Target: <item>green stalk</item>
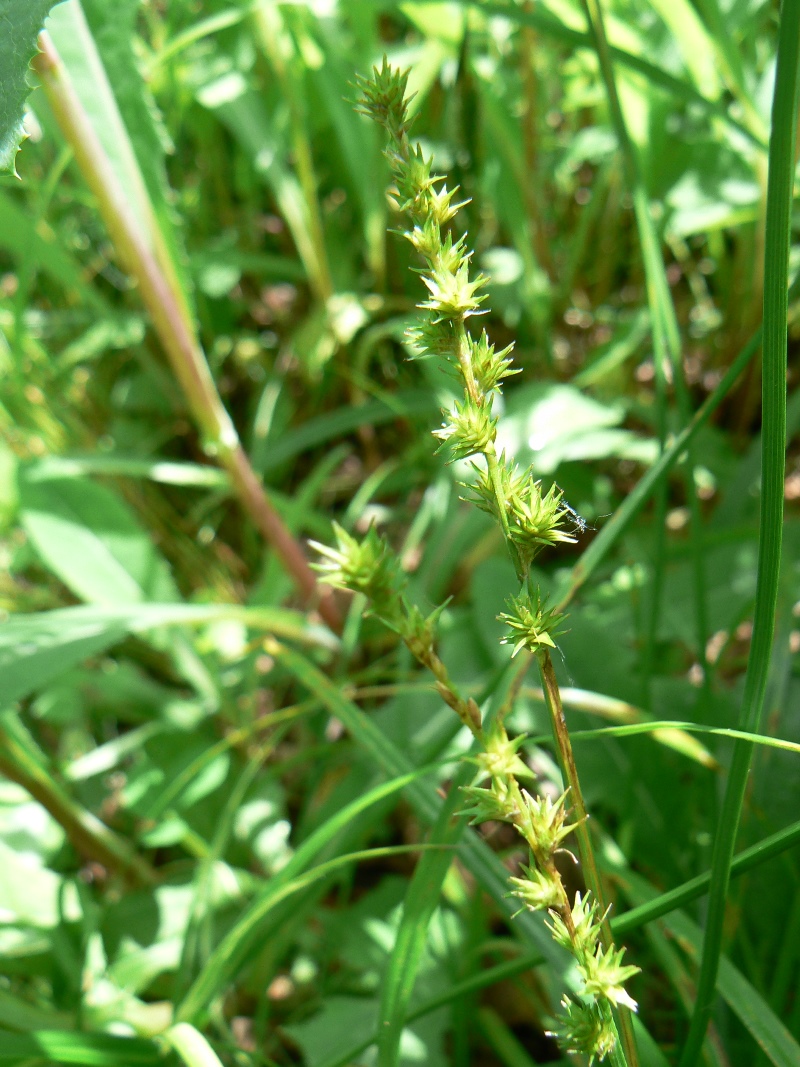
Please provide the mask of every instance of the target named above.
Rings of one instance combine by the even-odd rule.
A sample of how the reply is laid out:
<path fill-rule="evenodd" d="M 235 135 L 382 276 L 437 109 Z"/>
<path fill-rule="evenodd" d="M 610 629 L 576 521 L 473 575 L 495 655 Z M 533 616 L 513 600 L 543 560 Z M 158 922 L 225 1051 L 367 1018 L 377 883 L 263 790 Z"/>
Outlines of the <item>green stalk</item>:
<path fill-rule="evenodd" d="M 537 656 L 543 684 L 543 690 L 550 717 L 559 760 L 570 792 L 570 802 L 575 818 L 576 825 L 575 832 L 585 882 L 598 902 L 601 913 L 605 913 L 606 905 L 600 877 L 588 828 L 588 813 L 583 798 L 569 734 L 565 719 L 560 692 L 549 651 L 543 649 Z M 602 925 L 602 942 L 607 948 L 612 942 L 609 920 L 604 919 Z"/>
<path fill-rule="evenodd" d="M 780 571 L 786 435 L 787 290 L 791 216 L 793 191 L 800 40 L 800 0 L 784 0 L 781 13 L 769 154 L 766 232 L 763 338 L 761 506 L 758 569 L 754 622 L 739 727 L 750 732 L 759 732 L 764 705 L 774 630 Z M 679 1067 L 692 1067 L 697 1062 L 712 1010 L 722 945 L 724 916 L 733 855 L 754 744 L 738 741 L 735 747 L 712 858 L 709 902 L 695 1008 Z"/>
<path fill-rule="evenodd" d="M 575 833 L 585 883 L 597 902 L 602 919 L 600 926 L 602 945 L 607 949 L 613 945 L 613 937 L 606 912 L 605 895 L 588 828 L 588 814 L 583 797 L 558 684 L 549 651 L 545 649 L 537 654 L 545 699 L 550 714 L 552 729 L 561 767 L 569 789 L 571 806 L 575 817 Z M 612 1050 L 610 1058 L 613 1067 L 634 1067 L 639 1063 L 629 1009 L 620 1009 L 620 1040 Z M 609 1024 L 616 1029 L 611 1011 L 607 1007 Z"/>
<path fill-rule="evenodd" d="M 234 426 L 220 398 L 204 354 L 186 314 L 183 301 L 148 246 L 94 130 L 48 33 L 41 33 L 39 41 L 41 52 L 33 61 L 55 117 L 85 179 L 97 199 L 98 206 L 120 258 L 137 281 L 144 302 L 198 427 L 207 453 L 216 457 L 227 472 L 234 490 L 244 508 L 267 541 L 272 545 L 305 601 L 317 600 L 320 613 L 331 628 L 339 629 L 340 615 L 329 590 L 321 590 L 300 546 L 270 502 L 243 449 Z"/>

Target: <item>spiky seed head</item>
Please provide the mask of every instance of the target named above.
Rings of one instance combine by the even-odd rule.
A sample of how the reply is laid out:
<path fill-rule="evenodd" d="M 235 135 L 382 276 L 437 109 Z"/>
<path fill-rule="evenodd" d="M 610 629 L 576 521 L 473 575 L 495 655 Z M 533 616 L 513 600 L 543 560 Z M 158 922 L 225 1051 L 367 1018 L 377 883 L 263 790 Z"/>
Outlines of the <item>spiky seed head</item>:
<path fill-rule="evenodd" d="M 457 402 L 454 409 L 449 415 L 449 421 L 440 429 L 432 433 L 443 442 L 441 447 L 449 446 L 451 453 L 451 461 L 487 451 L 495 439 L 497 426 L 497 419 L 491 416 L 488 405 L 477 405 L 467 398 L 462 404 Z"/>
<path fill-rule="evenodd" d="M 511 895 L 518 897 L 523 903 L 525 909 L 532 911 L 538 911 L 556 907 L 560 899 L 559 883 L 552 876 L 537 868 L 521 865 L 523 877 L 511 877 L 510 881 L 515 887 Z"/>
<path fill-rule="evenodd" d="M 549 861 L 561 847 L 561 843 L 574 829 L 577 823 L 571 824 L 566 822 L 565 802 L 568 790 L 554 802 L 547 796 L 532 797 L 524 788 L 521 792 L 523 807 L 514 820 L 517 830 L 527 841 L 535 855 Z"/>
<path fill-rule="evenodd" d="M 474 825 L 492 821 L 498 821 L 511 822 L 515 816 L 515 810 L 508 797 L 500 797 L 493 790 L 472 786 L 460 787 L 467 802 L 466 806 L 459 811 L 460 815 L 469 817 L 470 824 Z"/>
<path fill-rule="evenodd" d="M 563 1013 L 556 1018 L 554 1030 L 547 1032 L 548 1036 L 555 1038 L 563 1049 L 571 1054 L 582 1054 L 588 1056 L 590 1065 L 597 1060 L 602 1061 L 616 1048 L 616 1039 L 610 1020 L 598 1005 L 593 1003 L 584 1003 L 564 996 L 562 1000 Z"/>
<path fill-rule="evenodd" d="M 410 147 L 402 138 L 396 147 L 390 147 L 385 153 L 395 178 L 395 190 L 397 210 L 410 212 L 414 221 L 423 225 L 431 216 L 428 206 L 434 185 L 444 179 L 432 172 L 433 160 L 425 155 L 420 145 Z"/>
<path fill-rule="evenodd" d="M 476 381 L 481 391 L 488 394 L 499 388 L 501 381 L 510 376 L 520 373 L 520 368 L 513 368 L 510 354 L 513 349 L 513 344 L 498 352 L 490 342 L 484 330 L 479 339 L 470 338 L 470 363 Z"/>
<path fill-rule="evenodd" d="M 509 738 L 504 726 L 498 720 L 494 720 L 484 740 L 484 750 L 473 758 L 483 772 L 499 785 L 503 785 L 509 777 L 533 777 L 533 773 L 518 754 L 526 735 L 520 735 L 513 739 Z"/>
<path fill-rule="evenodd" d="M 578 966 L 578 970 L 584 982 L 583 992 L 588 996 L 602 997 L 617 1005 L 623 1005 L 633 1011 L 637 1011 L 637 1005 L 624 988 L 624 983 L 641 970 L 635 966 L 622 964 L 622 958 L 625 951 L 624 947 L 616 950 L 612 944 L 606 951 L 599 943 L 593 954 L 588 956 Z"/>
<path fill-rule="evenodd" d="M 398 560 L 373 526 L 360 542 L 334 522 L 333 526 L 337 543 L 335 548 L 312 541 L 311 545 L 323 559 L 313 567 L 322 574 L 321 580 L 331 586 L 365 594 L 371 601 L 377 614 L 384 615 L 388 604 L 394 604 L 402 593 L 406 580 Z"/>
<path fill-rule="evenodd" d="M 555 940 L 574 954 L 579 962 L 593 954 L 597 946 L 601 931 L 601 924 L 605 917 L 598 917 L 598 908 L 596 902 L 588 892 L 582 897 L 578 891 L 571 912 L 574 935 L 567 927 L 561 915 L 555 911 L 551 912 L 551 920 L 547 923 Z"/>
<path fill-rule="evenodd" d="M 406 336 L 413 349 L 413 354 L 411 358 L 419 359 L 434 356 L 439 356 L 449 361 L 457 359 L 458 340 L 454 324 L 451 320 L 440 318 L 429 313 L 420 317 L 416 323 L 406 331 Z"/>
<path fill-rule="evenodd" d="M 372 76 L 365 78 L 357 75 L 357 85 L 362 94 L 357 104 L 357 110 L 386 127 L 393 139 L 399 139 L 406 135 L 408 130 L 407 108 L 410 100 L 406 95 L 410 69 L 403 71 L 391 66 L 384 55 L 381 67 L 373 67 Z"/>
<path fill-rule="evenodd" d="M 512 656 L 516 656 L 523 647 L 534 653 L 546 648 L 555 648 L 555 638 L 564 632 L 560 627 L 565 617 L 542 603 L 538 596 L 534 599 L 525 594 L 507 600 L 508 611 L 499 615 L 498 620 L 508 625 L 508 630 L 501 640 L 502 643 L 514 644 Z"/>
<path fill-rule="evenodd" d="M 482 274 L 470 281 L 468 262 L 464 261 L 455 272 L 445 269 L 434 269 L 428 274 L 423 275 L 423 280 L 430 293 L 429 299 L 417 306 L 433 311 L 440 316 L 456 319 L 462 319 L 477 313 L 481 303 L 486 299 L 485 295 L 477 296 L 478 292 L 485 284 L 485 278 Z"/>
<path fill-rule="evenodd" d="M 522 484 L 515 486 L 515 492 L 509 499 L 510 534 L 525 561 L 530 563 L 542 547 L 562 543 L 573 543 L 576 539 L 562 528 L 567 514 L 561 502 L 562 492 L 553 484 L 545 495 L 541 491 L 541 482 L 534 479 L 530 471 L 528 476 Z"/>

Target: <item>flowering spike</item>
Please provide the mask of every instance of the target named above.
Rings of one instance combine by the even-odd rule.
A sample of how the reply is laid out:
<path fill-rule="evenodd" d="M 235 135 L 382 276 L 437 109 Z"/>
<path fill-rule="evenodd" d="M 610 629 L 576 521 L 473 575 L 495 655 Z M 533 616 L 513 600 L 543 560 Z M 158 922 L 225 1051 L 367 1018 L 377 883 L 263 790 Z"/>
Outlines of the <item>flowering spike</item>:
<path fill-rule="evenodd" d="M 519 833 L 523 836 L 537 855 L 550 860 L 560 848 L 562 840 L 578 825 L 566 823 L 566 812 L 564 808 L 567 792 L 562 793 L 560 797 L 554 802 L 547 796 L 532 797 L 526 790 L 520 790 L 524 806 L 514 822 Z"/>
<path fill-rule="evenodd" d="M 442 448 L 445 444 L 450 447 L 452 455 L 451 461 L 485 451 L 496 437 L 497 419 L 491 417 L 488 407 L 474 405 L 467 399 L 462 403 L 456 403 L 454 411 L 450 413 L 449 420 L 442 428 L 432 433 L 442 441 Z"/>
<path fill-rule="evenodd" d="M 624 988 L 623 983 L 639 972 L 640 968 L 630 965 L 622 965 L 622 958 L 625 951 L 624 947 L 616 950 L 613 945 L 606 950 L 598 944 L 593 955 L 587 956 L 584 962 L 579 964 L 578 969 L 584 981 L 584 991 L 586 995 L 605 998 L 617 1006 L 622 1005 L 633 1011 L 637 1011 L 637 1005 Z"/>
<path fill-rule="evenodd" d="M 561 1001 L 565 1012 L 557 1017 L 554 1030 L 548 1031 L 548 1035 L 556 1039 L 564 1050 L 571 1054 L 582 1054 L 588 1056 L 590 1066 L 596 1059 L 602 1061 L 616 1048 L 616 1039 L 608 1013 L 604 1012 L 598 1004 L 592 1003 L 587 1004 L 565 997 Z"/>
<path fill-rule="evenodd" d="M 544 670 L 562 618 L 529 585 L 531 563 L 542 548 L 570 541 L 586 524 L 563 500 L 561 490 L 554 485 L 544 492 L 532 469 L 522 470 L 496 451 L 497 417 L 493 415 L 494 399 L 504 380 L 513 374 L 510 346 L 497 352 L 484 331 L 477 339 L 467 329 L 469 317 L 483 313 L 485 278 L 470 276 L 471 255 L 465 235 L 455 237 L 449 228 L 460 207 L 457 188 L 448 188 L 444 178 L 434 173 L 432 159 L 409 141 L 408 72 L 395 72 L 386 61 L 362 82 L 361 110 L 382 124 L 390 137 L 386 155 L 393 173 L 392 202 L 411 219 L 404 235 L 422 259 L 421 275 L 427 292 L 417 324 L 407 333 L 413 359 L 431 355 L 457 374 L 464 388 L 464 399 L 444 414 L 444 425 L 434 433 L 450 451 L 451 460 L 480 455 L 473 484 L 466 486 L 467 498 L 499 523 L 523 590 L 499 618 L 509 627 L 503 641 L 541 655 Z M 622 963 L 622 953 L 601 938 L 605 918 L 591 893 L 577 894 L 571 908 L 554 857 L 577 824 L 567 822 L 566 798 L 532 797 L 517 781 L 530 772 L 520 753 L 523 737 L 509 738 L 500 715 L 485 726 L 475 700 L 461 697 L 434 649 L 436 613 L 427 617 L 406 600 L 402 572 L 387 558 L 383 544 L 373 530 L 361 545 L 337 530 L 338 548 L 321 550 L 328 582 L 361 590 L 374 599 L 376 613 L 400 633 L 415 658 L 432 672 L 438 692 L 483 746 L 471 760 L 478 766 L 477 783 L 463 789 L 466 815 L 472 823 L 498 821 L 512 823 L 530 848 L 531 862 L 511 879 L 511 894 L 521 902 L 521 910 L 549 910 L 552 936 L 573 955 L 583 983 L 576 997 L 565 999 L 553 1032 L 565 1050 L 601 1060 L 615 1049 L 612 1005 L 636 1006 L 623 987 L 637 969 Z M 480 779 L 489 779 L 488 788 L 477 786 Z"/>
<path fill-rule="evenodd" d="M 555 648 L 554 638 L 564 632 L 558 628 L 564 616 L 542 604 L 538 596 L 534 600 L 524 594 L 517 597 L 511 597 L 507 602 L 509 611 L 498 616 L 499 621 L 506 623 L 509 628 L 500 643 L 514 643 L 513 657 L 523 648 L 535 653 L 546 647 Z"/>
<path fill-rule="evenodd" d="M 523 877 L 513 877 L 508 880 L 516 887 L 511 895 L 518 897 L 523 903 L 525 909 L 532 911 L 538 911 L 557 907 L 561 898 L 559 882 L 551 874 L 536 868 L 522 865 L 521 869 Z"/>

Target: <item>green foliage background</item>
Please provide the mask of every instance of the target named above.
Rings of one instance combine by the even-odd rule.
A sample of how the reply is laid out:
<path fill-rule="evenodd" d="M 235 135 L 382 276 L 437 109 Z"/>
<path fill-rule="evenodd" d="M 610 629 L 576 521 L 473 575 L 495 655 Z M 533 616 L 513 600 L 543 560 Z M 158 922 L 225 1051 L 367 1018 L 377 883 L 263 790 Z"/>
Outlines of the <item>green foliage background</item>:
<path fill-rule="evenodd" d="M 557 661 L 595 842 L 614 897 L 615 933 L 643 972 L 632 982 L 642 1065 L 676 1063 L 687 1032 L 708 905 L 705 881 L 662 918 L 658 896 L 708 872 L 742 700 L 757 578 L 761 375 L 754 348 L 764 300 L 767 164 L 779 8 L 756 0 L 611 0 L 603 5 L 627 140 L 623 139 L 580 3 L 395 3 L 349 0 L 297 4 L 72 0 L 53 9 L 49 30 L 128 210 L 202 343 L 220 396 L 271 499 L 296 537 L 331 541 L 331 519 L 359 534 L 375 523 L 399 549 L 423 610 L 453 597 L 441 618 L 440 652 L 455 680 L 487 710 L 502 703 L 511 674 L 497 619 L 515 579 L 490 520 L 458 499 L 469 465 L 446 466 L 430 435 L 456 388 L 427 361 L 409 361 L 405 334 L 422 294 L 411 249 L 392 236 L 380 137 L 352 106 L 352 80 L 384 55 L 411 69 L 417 136 L 471 201 L 464 211 L 476 265 L 491 278 L 487 330 L 499 345 L 515 339 L 518 376 L 506 389 L 500 429 L 504 447 L 561 489 L 588 529 L 545 561 L 540 584 L 571 606 Z M 348 1064 L 372 1062 L 379 1022 L 402 1028 L 408 978 L 414 986 L 399 1062 L 462 1066 L 559 1062 L 545 1031 L 569 974 L 537 917 L 511 915 L 505 876 L 522 853 L 503 829 L 453 832 L 439 793 L 467 745 L 457 723 L 396 641 L 353 603 L 341 638 L 305 611 L 286 572 L 238 501 L 167 362 L 143 302 L 45 95 L 34 91 L 16 180 L 0 185 L 0 553 L 0 682 L 0 1063 Z M 756 749 L 737 849 L 772 843 L 739 862 L 724 917 L 718 1000 L 703 1055 L 711 1065 L 800 1064 L 800 891 L 797 752 L 762 745 Z M 769 648 L 765 733 L 800 743 L 798 511 L 800 464 L 794 289 L 790 288 L 786 515 L 775 636 Z M 510 726 L 531 736 L 527 750 L 541 789 L 558 782 L 543 701 L 531 677 L 516 700 Z M 15 112 L 0 110 L 4 130 L 16 125 L 26 58 L 7 35 L 17 62 Z M 21 31 L 15 19 L 45 11 L 3 0 L 0 22 Z M 421 843 L 458 845 L 457 862 L 413 849 Z M 3 138 L 2 165 L 11 167 L 15 148 Z"/>

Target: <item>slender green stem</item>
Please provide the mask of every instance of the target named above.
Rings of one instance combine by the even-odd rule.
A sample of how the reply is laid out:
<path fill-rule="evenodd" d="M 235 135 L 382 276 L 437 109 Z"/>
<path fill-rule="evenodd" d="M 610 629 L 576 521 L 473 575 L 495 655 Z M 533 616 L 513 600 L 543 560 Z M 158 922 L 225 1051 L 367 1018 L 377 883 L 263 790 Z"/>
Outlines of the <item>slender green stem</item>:
<path fill-rule="evenodd" d="M 766 231 L 763 344 L 761 506 L 758 569 L 754 622 L 739 727 L 750 732 L 758 732 L 764 705 L 773 638 L 780 571 L 786 433 L 787 290 L 798 89 L 798 59 L 800 55 L 800 0 L 784 0 L 781 13 L 770 142 Z M 712 1011 L 723 936 L 723 924 L 733 854 L 754 745 L 739 741 L 735 748 L 713 852 L 709 902 L 695 1008 L 680 1063 L 681 1067 L 692 1067 L 697 1061 Z"/>
<path fill-rule="evenodd" d="M 301 547 L 270 502 L 241 445 L 234 426 L 220 398 L 204 354 L 187 315 L 184 302 L 140 230 L 112 168 L 48 33 L 40 34 L 40 53 L 33 62 L 55 116 L 85 179 L 92 190 L 119 256 L 138 282 L 145 305 L 201 433 L 207 453 L 215 456 L 227 471 L 238 498 L 266 540 L 272 545 L 306 601 L 318 599 L 319 610 L 329 625 L 340 628 L 340 615 L 330 590 L 320 589 Z"/>

